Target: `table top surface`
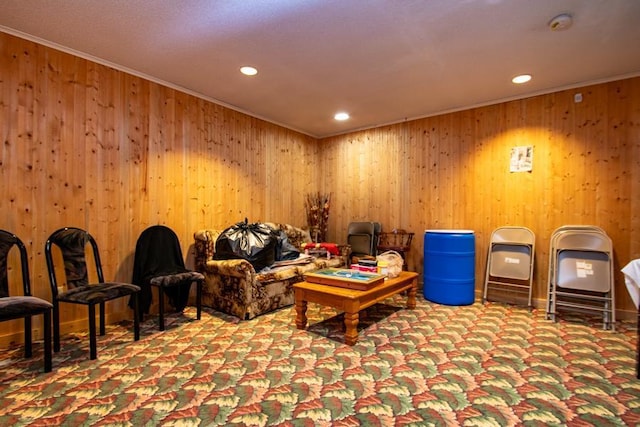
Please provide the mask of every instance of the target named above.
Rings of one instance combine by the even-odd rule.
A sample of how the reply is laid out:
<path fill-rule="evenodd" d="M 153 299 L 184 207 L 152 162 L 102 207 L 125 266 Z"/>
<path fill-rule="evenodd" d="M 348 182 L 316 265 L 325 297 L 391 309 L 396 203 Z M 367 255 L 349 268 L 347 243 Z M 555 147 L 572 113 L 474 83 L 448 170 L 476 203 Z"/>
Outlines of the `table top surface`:
<path fill-rule="evenodd" d="M 382 283 L 368 290 L 358 290 L 323 284 L 311 283 L 306 281 L 295 283 L 293 286 L 294 290 L 299 289 L 309 290 L 326 293 L 327 294 L 347 296 L 359 296 L 375 292 L 404 283 L 413 281 L 419 274 L 415 272 L 402 271 L 398 277 L 387 279 Z"/>

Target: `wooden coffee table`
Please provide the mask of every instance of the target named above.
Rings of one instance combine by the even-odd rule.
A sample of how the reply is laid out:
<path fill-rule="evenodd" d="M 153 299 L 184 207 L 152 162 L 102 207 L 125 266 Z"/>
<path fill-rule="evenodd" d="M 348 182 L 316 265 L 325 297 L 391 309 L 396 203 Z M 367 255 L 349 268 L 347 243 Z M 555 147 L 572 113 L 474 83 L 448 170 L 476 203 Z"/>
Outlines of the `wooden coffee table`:
<path fill-rule="evenodd" d="M 407 308 L 414 309 L 416 305 L 417 279 L 418 273 L 402 271 L 398 277 L 387 280 L 371 289 L 363 291 L 321 284 L 311 283 L 304 281 L 293 284 L 295 295 L 296 323 L 297 329 L 305 329 L 307 324 L 306 310 L 309 302 L 332 307 L 344 312 L 345 332 L 345 344 L 354 345 L 358 339 L 357 327 L 359 320 L 359 311 L 384 300 L 389 297 L 404 291 L 408 291 Z"/>

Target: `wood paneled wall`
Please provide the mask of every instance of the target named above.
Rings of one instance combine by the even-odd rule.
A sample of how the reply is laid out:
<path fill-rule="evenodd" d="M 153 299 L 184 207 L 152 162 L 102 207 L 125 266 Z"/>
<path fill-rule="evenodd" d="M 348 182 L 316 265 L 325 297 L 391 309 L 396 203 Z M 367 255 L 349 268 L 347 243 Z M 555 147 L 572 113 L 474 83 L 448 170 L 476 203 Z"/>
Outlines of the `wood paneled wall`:
<path fill-rule="evenodd" d="M 247 217 L 251 221 L 287 221 L 304 225 L 304 194 L 318 189 L 318 171 L 306 165 L 315 164 L 318 153 L 315 139 L 125 73 L 0 32 L 0 177 L 2 184 L 0 191 L 0 228 L 15 232 L 28 247 L 34 295 L 51 300 L 43 251 L 47 237 L 59 227 L 76 226 L 89 230 L 98 241 L 106 279 L 131 280 L 135 243 L 142 230 L 152 224 L 165 224 L 177 232 L 187 258 L 195 231 L 204 228 L 224 228 Z M 65 305 L 62 317 L 63 331 L 86 327 L 86 308 Z M 22 323 L 17 321 L 0 323 L 0 339 L 21 341 Z M 109 322 L 131 315 L 125 301 L 108 304 Z M 14 273 L 18 267 L 13 257 L 10 265 Z"/>
<path fill-rule="evenodd" d="M 50 299 L 43 249 L 49 233 L 68 224 L 88 229 L 98 240 L 106 276 L 111 279 L 130 280 L 136 237 L 149 225 L 166 224 L 176 231 L 188 255 L 194 231 L 207 227 L 223 228 L 248 216 L 250 221 L 269 220 L 305 225 L 304 198 L 308 192 L 332 192 L 329 238 L 340 243 L 346 239 L 346 225 L 352 220 L 371 219 L 381 221 L 384 228 L 404 227 L 416 233 L 408 265 L 422 274 L 423 231 L 429 228 L 468 228 L 476 231 L 477 289 L 482 282 L 488 237 L 495 227 L 511 224 L 528 226 L 538 235 L 535 298 L 544 300 L 549 234 L 559 225 L 571 223 L 598 224 L 612 236 L 617 256 L 616 271 L 629 260 L 640 256 L 640 218 L 640 77 L 327 138 L 320 141 L 143 79 L 0 32 L 0 150 L 1 208 L 0 228 L 15 232 L 28 246 L 34 295 Z M 510 147 L 534 145 L 534 169 L 532 173 L 508 173 Z M 62 331 L 86 328 L 84 309 L 65 308 Z M 4 322 L 0 324 L 0 342 L 21 341 L 21 322 Z M 616 274 L 619 310 L 632 310 L 620 273 Z M 130 315 L 124 302 L 109 305 L 110 322 Z M 575 91 L 584 94 L 583 103 L 572 102 Z"/>
<path fill-rule="evenodd" d="M 490 234 L 498 226 L 515 225 L 530 227 L 537 235 L 534 297 L 540 306 L 546 298 L 549 237 L 557 227 L 567 224 L 593 224 L 604 228 L 614 242 L 617 308 L 635 313 L 619 269 L 640 255 L 640 77 L 540 96 L 328 138 L 320 141 L 324 187 L 335 191 L 329 234 L 345 240 L 345 224 L 353 220 L 378 220 L 384 229 L 403 228 L 416 232 L 408 265 L 422 273 L 424 230 L 429 229 L 472 229 L 476 236 L 476 292 L 481 291 Z M 534 146 L 533 172 L 529 173 L 509 173 L 510 150 L 515 146 Z M 583 94 L 583 102 L 574 102 L 575 93 Z"/>

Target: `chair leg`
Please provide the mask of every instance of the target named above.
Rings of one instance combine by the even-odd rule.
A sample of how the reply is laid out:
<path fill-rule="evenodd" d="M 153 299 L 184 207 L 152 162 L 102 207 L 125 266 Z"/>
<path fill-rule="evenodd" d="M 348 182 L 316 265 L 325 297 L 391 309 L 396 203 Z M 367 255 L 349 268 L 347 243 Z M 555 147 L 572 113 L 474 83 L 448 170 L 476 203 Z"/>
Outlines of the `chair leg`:
<path fill-rule="evenodd" d="M 199 320 L 201 319 L 202 305 L 202 293 L 203 281 L 198 281 L 197 284 L 196 302 L 197 312 L 197 319 Z"/>
<path fill-rule="evenodd" d="M 95 312 L 95 304 L 88 304 L 89 314 L 89 326 L 90 348 L 90 359 L 93 360 L 97 358 L 97 342 L 96 335 Z"/>
<path fill-rule="evenodd" d="M 138 294 L 137 292 L 132 294 L 134 306 L 134 340 L 137 341 L 140 339 L 140 328 L 139 301 Z"/>
<path fill-rule="evenodd" d="M 54 299 L 53 304 L 53 331 L 54 349 L 55 353 L 60 351 L 60 332 L 59 309 L 59 305 L 58 301 Z"/>
<path fill-rule="evenodd" d="M 144 322 L 144 314 L 142 310 L 140 308 L 140 300 L 139 296 L 136 296 L 136 297 L 138 301 L 138 309 L 137 307 L 138 313 L 138 318 L 140 323 Z"/>
<path fill-rule="evenodd" d="M 100 320 L 100 335 L 103 336 L 106 334 L 105 315 L 105 302 L 101 302 L 99 306 Z"/>
<path fill-rule="evenodd" d="M 159 328 L 160 332 L 165 330 L 164 317 L 164 291 L 162 287 L 158 287 L 159 301 Z"/>
<path fill-rule="evenodd" d="M 25 358 L 29 358 L 32 357 L 32 331 L 31 326 L 32 328 L 31 316 L 25 316 L 24 319 L 24 348 Z"/>
<path fill-rule="evenodd" d="M 44 372 L 52 372 L 52 354 L 51 331 L 51 310 L 46 310 L 43 314 L 43 319 L 44 329 L 43 333 L 44 337 Z"/>
<path fill-rule="evenodd" d="M 483 305 L 487 302 L 488 290 L 488 285 L 490 262 L 491 247 L 490 247 L 488 252 L 486 261 L 485 266 L 485 276 L 483 286 L 483 295 L 481 301 Z"/>

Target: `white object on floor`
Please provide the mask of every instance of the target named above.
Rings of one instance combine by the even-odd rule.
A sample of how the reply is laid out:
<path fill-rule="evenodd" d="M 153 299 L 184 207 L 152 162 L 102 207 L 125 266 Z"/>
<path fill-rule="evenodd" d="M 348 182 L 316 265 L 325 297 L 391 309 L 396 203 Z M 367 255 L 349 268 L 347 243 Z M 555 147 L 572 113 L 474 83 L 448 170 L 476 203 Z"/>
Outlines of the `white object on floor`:
<path fill-rule="evenodd" d="M 625 276 L 625 283 L 628 291 L 633 301 L 636 308 L 640 307 L 639 306 L 640 300 L 640 259 L 636 259 L 631 261 L 621 270 Z"/>

